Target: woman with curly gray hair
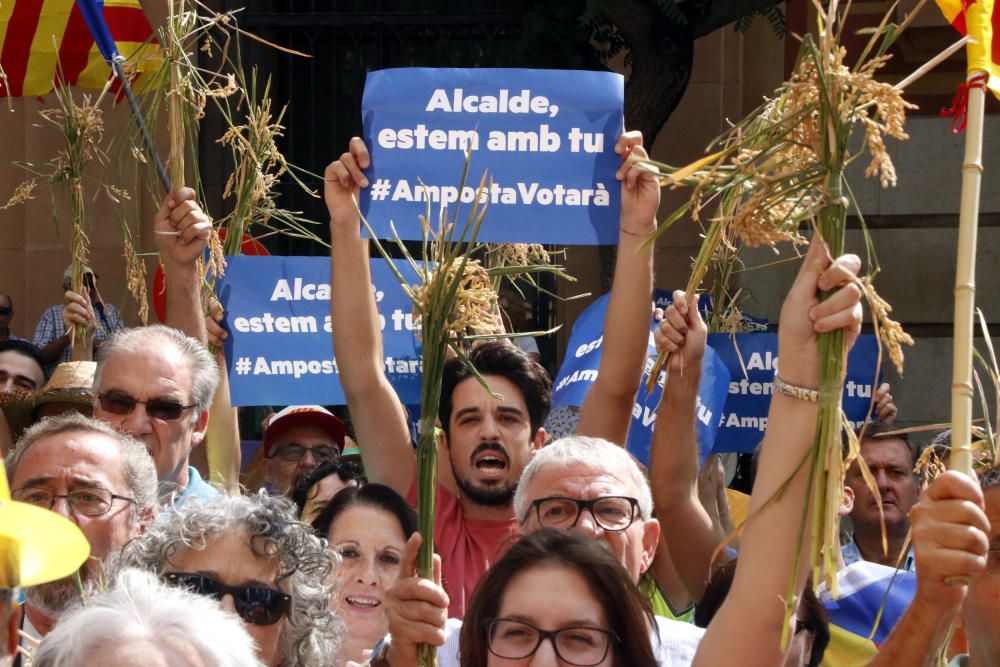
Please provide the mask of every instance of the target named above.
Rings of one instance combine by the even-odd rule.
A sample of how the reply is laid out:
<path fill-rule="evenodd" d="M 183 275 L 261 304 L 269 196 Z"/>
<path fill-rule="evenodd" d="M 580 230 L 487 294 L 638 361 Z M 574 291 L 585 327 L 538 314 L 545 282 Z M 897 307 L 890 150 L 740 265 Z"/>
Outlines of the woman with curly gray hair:
<path fill-rule="evenodd" d="M 342 640 L 342 624 L 329 610 L 331 559 L 322 541 L 294 519 L 294 507 L 287 499 L 260 494 L 240 497 L 223 497 L 185 504 L 147 530 L 145 534 L 129 543 L 122 552 L 122 564 L 154 571 L 167 582 L 219 600 L 221 606 L 238 614 L 256 643 L 260 660 L 269 667 L 312 667 L 331 664 Z"/>

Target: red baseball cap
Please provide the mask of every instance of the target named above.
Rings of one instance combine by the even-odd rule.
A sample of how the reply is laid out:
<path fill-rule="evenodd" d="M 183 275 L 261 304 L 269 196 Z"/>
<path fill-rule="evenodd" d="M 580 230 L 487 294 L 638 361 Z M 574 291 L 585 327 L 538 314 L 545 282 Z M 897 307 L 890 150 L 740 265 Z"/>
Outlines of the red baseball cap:
<path fill-rule="evenodd" d="M 328 433 L 341 451 L 344 447 L 345 429 L 343 422 L 323 407 L 318 405 L 307 405 L 305 406 L 289 406 L 273 415 L 269 421 L 263 437 L 262 446 L 265 457 L 270 454 L 270 448 L 280 435 L 292 427 L 306 425 L 314 426 Z"/>

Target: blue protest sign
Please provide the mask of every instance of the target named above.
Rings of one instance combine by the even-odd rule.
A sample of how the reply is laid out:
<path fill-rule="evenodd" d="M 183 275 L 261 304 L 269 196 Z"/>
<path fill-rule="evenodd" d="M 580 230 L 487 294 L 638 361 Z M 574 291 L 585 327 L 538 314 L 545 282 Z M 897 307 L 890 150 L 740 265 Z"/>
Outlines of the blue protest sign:
<path fill-rule="evenodd" d="M 725 334 L 713 334 L 709 336 L 709 343 L 730 371 L 729 394 L 721 418 L 714 452 L 752 452 L 762 439 L 767 423 L 767 416 L 773 388 L 773 379 L 778 367 L 777 334 L 751 333 L 732 336 Z M 850 352 L 843 396 L 843 407 L 849 421 L 856 426 L 862 422 L 867 414 L 873 390 L 878 384 L 878 379 L 874 377 L 878 354 L 877 340 L 874 335 L 861 335 Z"/>
<path fill-rule="evenodd" d="M 740 327 L 743 332 L 767 332 L 771 326 L 768 320 L 751 316 L 741 312 L 740 317 Z M 665 311 L 673 302 L 672 291 L 656 288 L 654 292 L 654 305 Z M 698 306 L 704 320 L 709 322 L 713 309 L 711 294 L 700 294 L 698 300 Z"/>
<path fill-rule="evenodd" d="M 305 404 L 346 405 L 332 346 L 332 327 L 351 324 L 330 322 L 330 260 L 323 257 L 265 257 L 229 256 L 226 273 L 218 286 L 219 298 L 227 314 L 226 321 L 230 335 L 225 344 L 232 402 L 235 406 Z M 381 321 L 386 374 L 403 403 L 420 403 L 421 351 L 413 333 L 412 304 L 384 260 L 371 260 L 372 281 Z M 407 262 L 398 259 L 394 265 L 409 280 L 416 283 L 416 276 Z"/>
<path fill-rule="evenodd" d="M 469 206 L 475 198 L 481 175 L 487 170 L 492 181 L 482 196 L 490 205 L 478 240 L 489 242 L 525 242 L 549 244 L 616 244 L 621 192 L 614 175 L 621 163 L 613 148 L 623 126 L 624 85 L 622 76 L 610 72 L 510 69 L 461 69 L 405 68 L 368 73 L 362 103 L 363 136 L 373 158 L 366 175 L 371 186 L 361 190 L 360 208 L 379 238 L 391 238 L 390 220 L 403 240 L 422 239 L 419 217 L 426 212 L 428 200 L 436 216 L 440 204 Z M 473 150 L 469 180 L 461 193 L 458 188 L 465 161 L 466 146 Z"/>
<path fill-rule="evenodd" d="M 609 294 L 599 298 L 579 315 L 573 327 L 564 360 L 553 385 L 552 406 L 582 406 L 586 393 L 597 378 L 603 343 L 604 322 Z M 718 428 L 719 418 L 726 400 L 730 377 L 730 372 L 711 349 L 707 349 L 702 364 L 702 377 L 696 409 L 699 450 L 702 460 L 711 452 Z M 629 451 L 648 467 L 649 453 L 656 416 L 656 408 L 662 395 L 664 380 L 663 374 L 652 394 L 647 394 L 645 388 L 654 360 L 649 357 L 644 371 L 640 389 L 633 407 L 633 415 L 626 446 Z M 655 355 L 652 332 L 658 324 L 651 321 L 648 354 Z"/>

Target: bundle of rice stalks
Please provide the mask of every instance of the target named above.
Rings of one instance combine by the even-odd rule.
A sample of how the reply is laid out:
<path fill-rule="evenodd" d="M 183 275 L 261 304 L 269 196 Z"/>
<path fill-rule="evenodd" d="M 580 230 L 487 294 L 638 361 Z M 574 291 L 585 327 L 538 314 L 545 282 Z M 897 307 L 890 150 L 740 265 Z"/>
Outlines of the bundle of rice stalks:
<path fill-rule="evenodd" d="M 51 160 L 43 164 L 16 163 L 31 174 L 31 178 L 19 184 L 4 209 L 31 200 L 39 181 L 63 192 L 69 203 L 70 219 L 71 289 L 78 293 L 83 293 L 83 272 L 89 256 L 89 222 L 87 214 L 87 183 L 115 205 L 130 197 L 126 191 L 87 174 L 92 164 L 105 171 L 110 163 L 103 145 L 104 137 L 103 111 L 100 107 L 105 92 L 94 98 L 86 94 L 77 104 L 69 87 L 57 80 L 54 90 L 55 106 L 39 111 L 45 127 L 55 129 L 63 137 L 63 146 Z M 77 325 L 70 331 L 75 359 L 82 351 L 81 345 L 86 332 L 82 325 Z M 58 225 L 54 196 L 52 206 L 53 222 Z"/>
<path fill-rule="evenodd" d="M 418 574 L 426 579 L 433 576 L 435 508 L 437 481 L 437 443 L 435 431 L 445 361 L 451 353 L 464 362 L 486 390 L 495 395 L 487 382 L 469 360 L 466 351 L 475 340 L 511 337 L 497 329 L 497 287 L 499 279 L 548 273 L 569 278 L 562 268 L 539 260 L 548 256 L 541 247 L 510 244 L 502 250 L 512 263 L 496 263 L 486 267 L 476 256 L 491 256 L 487 245 L 476 241 L 487 209 L 488 199 L 482 195 L 489 190 L 491 184 L 485 172 L 478 185 L 472 206 L 462 221 L 458 205 L 451 211 L 443 204 L 436 216 L 432 216 L 431 197 L 427 197 L 427 207 L 420 219 L 423 232 L 420 258 L 415 258 L 390 224 L 396 246 L 419 278 L 419 283 L 411 285 L 392 263 L 392 259 L 358 208 L 358 214 L 374 244 L 413 302 L 415 314 L 419 317 L 423 359 L 418 449 L 418 526 L 423 540 L 418 559 Z M 437 664 L 435 647 L 421 645 L 420 666 L 429 667 Z M 467 181 L 472 154 L 468 150 L 458 190 L 463 191 Z"/>
<path fill-rule="evenodd" d="M 692 297 L 724 245 L 774 245 L 781 242 L 803 243 L 800 229 L 804 223 L 823 238 L 833 258 L 843 254 L 847 209 L 854 202 L 843 171 L 854 160 L 867 159 L 867 177 L 877 177 L 884 188 L 896 184 L 896 171 L 885 147 L 885 138 L 907 139 L 904 127 L 906 109 L 913 107 L 902 98 L 902 86 L 877 81 L 875 77 L 891 56 L 886 54 L 923 2 L 898 26 L 890 23 L 888 13 L 876 27 L 855 66 L 848 66 L 840 40 L 850 2 L 842 9 L 836 0 L 827 4 L 813 0 L 818 22 L 817 36 L 804 36 L 792 75 L 769 100 L 709 146 L 710 155 L 680 170 L 652 160 L 648 163 L 661 171 L 664 186 L 691 186 L 692 197 L 649 237 L 651 242 L 673 222 L 690 212 L 699 221 L 710 203 L 718 208 L 709 220 L 687 290 Z M 804 463 L 809 471 L 810 500 L 803 509 L 800 533 L 807 535 L 813 582 L 824 581 L 836 596 L 836 555 L 839 548 L 837 512 L 846 469 L 841 452 L 841 434 L 845 421 L 840 405 L 847 349 L 842 331 L 820 335 L 820 410 L 814 447 Z M 914 342 L 889 315 L 891 307 L 874 292 L 870 277 L 859 284 L 872 307 L 878 338 L 901 372 L 903 357 L 901 345 Z M 863 148 L 854 154 L 848 149 L 853 132 L 863 132 Z M 794 607 L 798 592 L 792 584 L 785 601 L 789 615 Z M 662 354 L 650 379 L 655 382 L 667 359 Z M 868 474 L 869 487 L 876 487 Z"/>
<path fill-rule="evenodd" d="M 232 204 L 230 211 L 216 218 L 206 266 L 201 267 L 204 300 L 208 304 L 218 278 L 225 273 L 225 256 L 240 254 L 245 237 L 259 239 L 279 233 L 328 245 L 310 228 L 316 224 L 296 211 L 287 210 L 277 204 L 278 190 L 288 180 L 313 197 L 319 195 L 302 181 L 305 172 L 288 163 L 277 145 L 284 133 L 283 118 L 285 109 L 274 112 L 269 79 L 260 90 L 255 69 L 245 72 L 240 45 L 241 37 L 248 37 L 280 50 L 304 57 L 308 56 L 267 42 L 239 28 L 236 10 L 217 12 L 197 0 L 168 0 L 170 10 L 168 22 L 157 33 L 164 57 L 160 67 L 148 77 L 141 106 L 151 128 L 169 128 L 171 188 L 178 189 L 192 176 L 195 190 L 202 191 L 196 149 L 202 121 L 210 110 L 220 115 L 222 132 L 215 142 L 228 149 L 233 168 L 225 184 L 223 198 Z M 142 157 L 140 138 L 134 130 L 128 137 L 124 149 Z M 145 179 L 151 191 L 157 189 L 154 174 L 147 164 Z M 166 124 L 159 119 L 165 109 L 168 115 Z"/>

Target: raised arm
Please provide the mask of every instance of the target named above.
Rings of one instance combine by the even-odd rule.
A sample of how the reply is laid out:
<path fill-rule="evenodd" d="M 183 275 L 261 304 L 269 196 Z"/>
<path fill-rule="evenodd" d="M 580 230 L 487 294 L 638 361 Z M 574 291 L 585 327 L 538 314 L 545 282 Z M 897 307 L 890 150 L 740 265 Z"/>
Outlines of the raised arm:
<path fill-rule="evenodd" d="M 654 336 L 658 349 L 671 352 L 667 383 L 657 413 L 650 453 L 650 472 L 655 504 L 672 561 L 687 590 L 697 602 L 703 594 L 710 574 L 713 554 L 720 541 L 711 519 L 698 497 L 698 449 L 696 429 L 696 404 L 701 376 L 701 366 L 707 339 L 707 328 L 697 308 L 697 299 L 691 304 L 683 291 L 675 291 L 672 302 Z"/>
<path fill-rule="evenodd" d="M 647 352 L 653 275 L 653 244 L 640 251 L 641 243 L 656 229 L 656 215 L 660 199 L 660 186 L 654 175 L 630 158 L 647 158 L 640 131 L 625 132 L 616 143 L 615 150 L 622 158 L 622 165 L 616 175 L 621 182 L 621 216 L 618 250 L 614 276 L 606 314 L 601 358 L 597 378 L 584 399 L 576 432 L 582 435 L 601 437 L 624 446 Z"/>
<path fill-rule="evenodd" d="M 355 137 L 350 142 L 349 151 L 327 167 L 325 175 L 325 197 L 330 216 L 331 246 L 331 311 L 335 356 L 341 383 L 344 389 L 367 476 L 371 481 L 386 484 L 405 497 L 414 478 L 416 466 L 404 409 L 384 372 L 380 324 L 372 287 L 367 240 L 360 235 L 360 223 L 355 203 L 360 187 L 367 187 L 368 182 L 362 171 L 371 164 L 368 151 L 361 138 Z"/>
<path fill-rule="evenodd" d="M 198 268 L 198 260 L 203 257 L 212 233 L 212 221 L 197 203 L 195 190 L 189 188 L 182 188 L 164 198 L 154 221 L 154 233 L 166 276 L 165 298 L 166 302 L 166 325 L 177 329 L 207 346 L 209 342 L 206 326 L 206 317 L 201 298 L 201 279 Z M 231 493 L 238 490 L 241 448 L 236 410 L 231 405 L 225 362 L 220 350 L 215 356 L 220 369 L 221 378 L 209 410 L 211 417 L 205 434 L 204 447 L 193 449 L 191 456 L 191 464 L 210 476 L 211 481 L 223 483 Z M 221 318 L 221 310 L 214 315 Z"/>
<path fill-rule="evenodd" d="M 197 263 L 204 253 L 212 231 L 212 221 L 197 204 L 195 190 L 185 187 L 165 197 L 154 221 L 154 232 L 166 279 L 165 297 L 166 309 L 166 325 L 177 329 L 206 345 L 207 338 L 200 292 L 201 284 Z"/>
<path fill-rule="evenodd" d="M 741 656 L 741 665 L 769 667 L 783 662 L 779 646 L 784 622 L 784 601 L 787 596 L 796 550 L 808 548 L 808 537 L 799 545 L 799 524 L 807 498 L 808 464 L 800 465 L 812 448 L 819 408 L 817 403 L 776 393 L 772 397 L 759 467 L 740 546 L 740 557 L 731 591 L 708 629 L 696 656 L 694 665 L 726 665 L 735 653 Z M 851 282 L 861 263 L 856 256 L 846 255 L 831 263 L 825 244 L 816 235 L 782 307 L 779 329 L 780 378 L 790 385 L 812 389 L 818 388 L 819 364 L 817 333 L 845 329 L 850 347 L 861 325 L 860 290 Z M 795 590 L 800 592 L 806 580 L 808 559 L 803 557 L 795 574 Z M 840 288 L 822 303 L 817 297 L 818 291 Z"/>
<path fill-rule="evenodd" d="M 939 476 L 923 494 L 919 502 L 910 512 L 911 529 L 916 562 L 917 589 L 914 599 L 872 661 L 868 663 L 869 667 L 888 667 L 899 665 L 926 667 L 936 664 L 936 657 L 947 636 L 947 630 L 958 616 L 967 592 L 967 582 L 986 567 L 990 525 L 983 509 L 983 494 L 976 481 L 955 471 L 948 471 Z"/>

